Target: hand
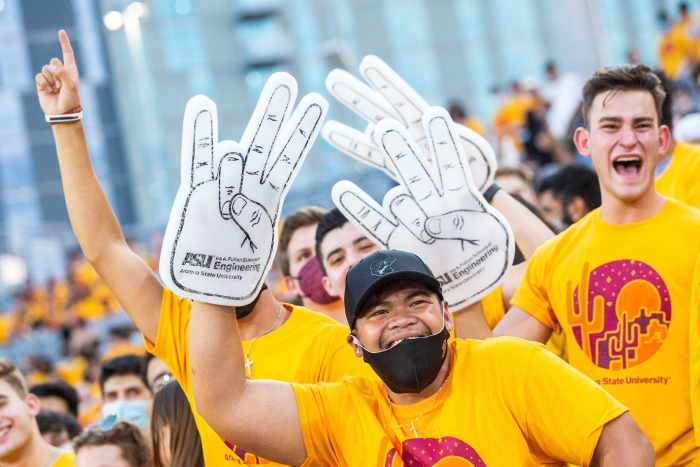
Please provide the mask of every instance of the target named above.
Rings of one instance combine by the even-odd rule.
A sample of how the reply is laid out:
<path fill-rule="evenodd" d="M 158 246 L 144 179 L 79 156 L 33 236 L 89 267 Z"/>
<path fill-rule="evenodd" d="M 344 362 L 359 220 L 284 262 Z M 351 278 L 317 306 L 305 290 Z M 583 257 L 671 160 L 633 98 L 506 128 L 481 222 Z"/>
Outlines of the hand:
<path fill-rule="evenodd" d="M 364 133 L 336 121 L 328 121 L 323 127 L 323 136 L 326 141 L 340 151 L 373 167 L 380 169 L 396 180 L 397 176 L 393 171 L 392 164 L 385 160 L 383 152 L 379 147 L 376 125 L 388 117 L 401 122 L 426 158 L 431 162 L 431 156 L 422 122 L 422 117 L 429 107 L 426 101 L 393 70 L 378 57 L 370 55 L 365 57 L 360 65 L 360 72 L 372 88 L 366 85 L 346 71 L 338 69 L 331 71 L 326 80 L 326 87 L 334 97 L 369 122 Z M 492 184 L 497 165 L 495 154 L 486 140 L 475 132 L 460 124 L 455 124 L 455 128 L 470 167 L 470 173 L 478 190 L 483 192 Z"/>
<path fill-rule="evenodd" d="M 218 123 L 215 104 L 204 96 L 194 96 L 186 107 L 183 130 L 181 182 L 166 231 L 160 267 L 164 282 L 185 297 L 220 305 L 239 306 L 251 302 L 258 293 L 274 257 L 277 239 L 277 224 L 283 200 L 297 172 L 320 130 L 328 103 L 316 93 L 304 97 L 290 117 L 297 93 L 297 84 L 293 77 L 285 73 L 275 73 L 267 82 L 240 143 L 225 141 L 216 144 Z"/>
<path fill-rule="evenodd" d="M 385 196 L 382 208 L 358 187 L 348 181 L 341 181 L 334 186 L 332 196 L 335 204 L 351 221 L 377 243 L 386 248 L 408 251 L 418 255 L 431 269 L 443 286 L 444 297 L 456 310 L 479 300 L 499 285 L 513 261 L 515 245 L 510 227 L 504 217 L 483 199 L 469 174 L 469 166 L 448 113 L 444 109 L 433 107 L 424 113 L 422 118 L 429 149 L 437 170 L 427 164 L 416 143 L 401 123 L 390 119 L 383 120 L 377 126 L 378 145 L 383 148 L 386 160 L 390 162 L 401 186 L 392 189 Z"/>
<path fill-rule="evenodd" d="M 59 115 L 80 106 L 79 85 L 79 77 L 74 55 L 68 36 L 64 30 L 59 30 L 59 35 L 63 56 L 63 62 L 57 58 L 51 59 L 50 64 L 44 66 L 41 73 L 37 74 L 35 78 L 40 105 L 45 115 Z"/>

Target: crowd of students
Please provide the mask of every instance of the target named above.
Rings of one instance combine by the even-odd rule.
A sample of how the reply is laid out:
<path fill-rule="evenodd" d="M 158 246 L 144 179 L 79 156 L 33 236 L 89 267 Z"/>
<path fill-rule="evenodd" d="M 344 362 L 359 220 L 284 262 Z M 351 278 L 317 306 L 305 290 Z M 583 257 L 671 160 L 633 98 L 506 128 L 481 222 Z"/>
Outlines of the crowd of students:
<path fill-rule="evenodd" d="M 69 281 L 39 293 L 29 287 L 19 298 L 16 329 L 40 325 L 69 329 L 80 346 L 71 365 L 55 369 L 40 360 L 26 376 L 8 359 L 0 359 L 0 466 L 76 466 L 159 467 L 234 465 L 434 465 L 466 461 L 469 465 L 700 466 L 700 233 L 700 136 L 672 102 L 681 80 L 688 76 L 700 87 L 692 46 L 694 21 L 686 8 L 663 40 L 662 53 L 686 38 L 681 60 L 665 75 L 638 64 L 597 70 L 584 84 L 548 65 L 549 86 L 539 90 L 518 86 L 493 119 L 499 150 L 525 153 L 524 164 L 500 166 L 485 189 L 475 190 L 466 157 L 458 138 L 458 126 L 431 126 L 448 115 L 444 110 L 429 108 L 411 88 L 399 95 L 392 86 L 402 82 L 375 57 L 362 73 L 376 92 L 386 98 L 385 117 L 370 120 L 366 140 L 334 123 L 334 129 L 358 140 L 353 144 L 337 143 L 341 151 L 386 171 L 400 185 L 382 206 L 349 204 L 333 190 L 337 208 L 302 207 L 281 221 L 275 261 L 287 293 L 264 280 L 265 266 L 255 279 L 261 284 L 247 302 L 233 307 L 204 290 L 162 285 L 156 266 L 127 242 L 94 173 L 82 128 L 78 71 L 67 34 L 59 32 L 64 60 L 53 59 L 36 78 L 40 104 L 52 125 L 70 220 L 86 259 L 73 261 Z M 436 258 L 459 257 L 472 246 L 490 244 L 507 249 L 514 240 L 515 251 L 501 270 L 481 256 L 481 270 L 496 277 L 473 301 L 448 303 L 458 284 L 430 270 Z M 244 219 L 253 202 L 244 184 L 227 202 L 217 190 L 220 214 L 243 232 L 243 243 L 234 248 L 256 250 L 277 229 L 273 212 L 267 232 L 258 212 Z M 85 321 L 112 313 L 122 306 L 142 335 L 145 348 L 132 342 L 129 329 L 114 329 L 111 349 L 100 357 L 84 330 Z M 418 186 L 438 174 L 437 195 L 451 191 L 473 200 L 472 208 L 442 198 L 443 210 L 421 215 L 437 194 Z M 189 168 L 194 179 L 199 150 L 216 154 L 214 132 L 204 138 L 196 131 L 182 145 L 192 154 Z M 480 236 L 474 210 L 507 224 L 504 240 Z M 186 240 L 203 252 L 216 230 L 194 202 L 188 215 L 200 214 L 201 235 Z M 287 147 L 283 161 L 302 160 L 321 128 L 301 132 L 308 144 Z M 248 129 L 286 120 L 259 105 Z M 478 134 L 484 130 L 455 103 L 448 116 Z M 272 186 L 280 204 L 297 168 L 290 168 L 283 188 Z M 355 97 L 344 103 L 355 110 L 380 101 Z M 307 97 L 298 105 L 317 105 L 324 112 L 322 97 Z M 265 153 L 265 133 L 260 133 L 254 152 Z M 479 137 L 466 132 L 466 142 L 482 148 Z M 366 90 L 335 75 L 354 92 Z M 399 225 L 386 229 L 389 213 Z M 403 147 L 388 135 L 401 135 Z M 572 163 L 579 157 L 593 164 Z"/>

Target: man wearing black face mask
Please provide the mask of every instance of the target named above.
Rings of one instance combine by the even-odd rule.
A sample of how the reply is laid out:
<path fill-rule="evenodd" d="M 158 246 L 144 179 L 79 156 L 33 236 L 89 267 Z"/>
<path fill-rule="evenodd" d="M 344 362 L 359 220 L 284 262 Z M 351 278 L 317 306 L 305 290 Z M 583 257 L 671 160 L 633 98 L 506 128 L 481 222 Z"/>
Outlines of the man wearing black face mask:
<path fill-rule="evenodd" d="M 126 243 L 117 220 L 93 170 L 81 122 L 77 120 L 53 126 L 66 201 L 72 225 L 85 255 L 142 333 L 148 349 L 166 364 L 189 398 L 201 437 L 206 465 L 235 465 L 260 463 L 260 459 L 225 441 L 204 421 L 195 408 L 192 394 L 190 352 L 188 344 L 191 300 L 181 298 L 162 285 L 151 269 Z M 336 382 L 346 375 L 373 375 L 369 367 L 356 359 L 344 341 L 348 329 L 329 318 L 303 308 L 279 303 L 265 286 L 251 304 L 236 308 L 237 322 L 224 329 L 240 338 L 237 349 L 219 347 L 217 360 L 224 362 L 240 351 L 245 359 L 245 376 L 251 378 L 267 378 L 304 383 Z M 64 64 L 55 58 L 52 62 L 53 72 L 44 66 L 47 75 L 37 79 L 42 82 L 47 76 L 60 81 L 61 88 L 37 87 L 45 113 L 61 113 L 80 106 L 78 87 L 78 73 L 70 43 L 64 31 L 59 35 L 64 54 Z"/>
<path fill-rule="evenodd" d="M 339 383 L 309 385 L 245 379 L 244 356 L 236 350 L 223 362 L 217 359 L 217 348 L 239 349 L 240 337 L 235 333 L 223 333 L 218 330 L 236 322 L 234 309 L 194 301 L 191 328 L 193 384 L 198 410 L 217 432 L 253 453 L 290 465 L 402 466 L 407 465 L 427 467 L 449 462 L 478 466 L 528 466 L 551 465 L 561 461 L 583 466 L 624 467 L 654 466 L 654 449 L 625 408 L 597 385 L 546 350 L 542 345 L 511 338 L 446 342 L 452 321 L 439 284 L 427 266 L 414 254 L 385 249 L 367 256 L 350 269 L 346 280 L 345 309 L 352 331 L 348 339 L 358 357 L 363 356 L 381 377 L 382 381 L 350 376 Z"/>

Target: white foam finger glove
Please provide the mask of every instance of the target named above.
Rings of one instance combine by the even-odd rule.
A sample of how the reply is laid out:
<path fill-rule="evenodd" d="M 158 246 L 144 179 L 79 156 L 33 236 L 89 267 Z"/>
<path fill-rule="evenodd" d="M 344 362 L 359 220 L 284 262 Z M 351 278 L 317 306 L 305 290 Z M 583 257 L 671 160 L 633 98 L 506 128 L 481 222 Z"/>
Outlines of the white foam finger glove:
<path fill-rule="evenodd" d="M 400 185 L 387 193 L 381 206 L 355 185 L 348 181 L 337 182 L 332 191 L 333 201 L 349 220 L 376 242 L 386 248 L 408 251 L 418 255 L 431 269 L 443 286 L 444 297 L 456 310 L 479 300 L 497 287 L 501 283 L 513 260 L 515 246 L 512 231 L 504 217 L 484 200 L 469 174 L 469 165 L 449 115 L 443 108 L 433 107 L 424 112 L 422 122 L 435 168 L 428 164 L 406 128 L 398 121 L 387 119 L 377 124 L 376 133 L 379 144 L 397 176 Z"/>
<path fill-rule="evenodd" d="M 376 125 L 387 117 L 400 121 L 420 148 L 422 154 L 431 162 L 431 155 L 422 122 L 423 115 L 429 108 L 428 103 L 393 70 L 377 56 L 367 55 L 360 64 L 360 72 L 370 86 L 364 83 L 346 71 L 338 69 L 331 71 L 326 80 L 326 87 L 333 96 L 369 123 L 364 133 L 336 121 L 329 121 L 324 125 L 323 136 L 327 142 L 345 154 L 383 171 L 396 180 L 391 164 L 383 160 L 383 156 L 376 133 Z M 484 192 L 492 185 L 497 165 L 495 154 L 486 140 L 478 134 L 461 124 L 455 124 L 454 128 L 470 167 L 470 173 L 478 190 Z"/>
<path fill-rule="evenodd" d="M 313 93 L 304 97 L 292 114 L 297 93 L 297 84 L 293 77 L 285 73 L 276 73 L 271 76 L 265 86 L 240 142 L 224 141 L 217 144 L 217 120 L 215 104 L 204 96 L 196 96 L 189 101 L 185 113 L 183 128 L 181 184 L 176 197 L 165 234 L 160 263 L 161 276 L 166 285 L 184 297 L 220 305 L 240 306 L 251 302 L 257 295 L 271 266 L 277 243 L 277 225 L 284 197 L 319 132 L 329 104 L 320 95 Z"/>

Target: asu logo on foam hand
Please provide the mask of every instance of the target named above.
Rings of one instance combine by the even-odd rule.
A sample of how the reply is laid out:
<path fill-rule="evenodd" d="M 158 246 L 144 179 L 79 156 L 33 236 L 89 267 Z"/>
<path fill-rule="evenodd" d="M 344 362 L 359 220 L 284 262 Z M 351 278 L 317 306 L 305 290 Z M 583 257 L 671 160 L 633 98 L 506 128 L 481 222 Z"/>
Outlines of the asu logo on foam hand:
<path fill-rule="evenodd" d="M 587 356 L 599 367 L 612 370 L 621 370 L 639 365 L 653 356 L 665 341 L 671 321 L 671 302 L 668 289 L 660 275 L 650 266 L 642 262 L 633 260 L 618 260 L 601 265 L 588 273 L 589 263 L 584 264 L 581 282 L 573 291 L 571 281 L 567 285 L 567 317 L 576 341 Z"/>
<path fill-rule="evenodd" d="M 397 449 L 391 449 L 387 455 L 383 467 L 403 467 L 407 466 L 418 467 L 487 467 L 477 452 L 465 442 L 453 437 L 437 438 L 422 438 L 405 440 L 402 444 L 403 451 L 400 458 L 397 458 Z"/>

